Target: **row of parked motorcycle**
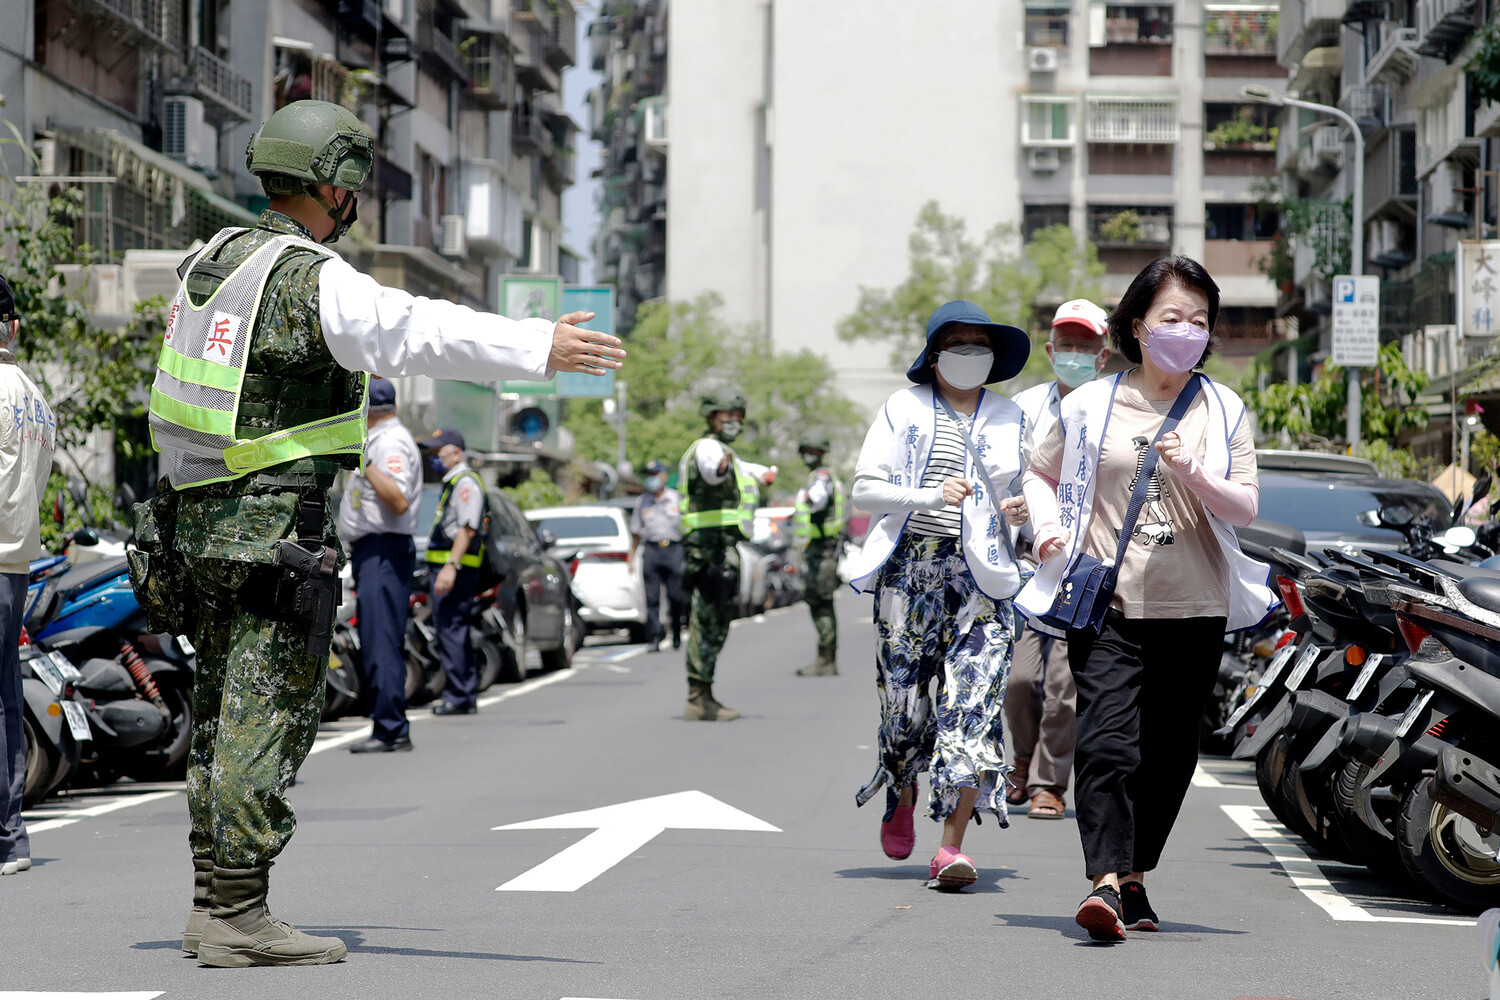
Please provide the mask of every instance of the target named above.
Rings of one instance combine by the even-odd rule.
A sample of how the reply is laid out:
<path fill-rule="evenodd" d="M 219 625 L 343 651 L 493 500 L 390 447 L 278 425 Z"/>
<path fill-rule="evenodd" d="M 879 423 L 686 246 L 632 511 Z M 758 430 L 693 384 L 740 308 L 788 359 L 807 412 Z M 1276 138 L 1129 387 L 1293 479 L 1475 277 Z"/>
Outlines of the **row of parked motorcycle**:
<path fill-rule="evenodd" d="M 150 634 L 130 583 L 124 551 L 124 530 L 84 527 L 63 536 L 65 554 L 48 555 L 31 563 L 19 650 L 24 704 L 23 725 L 27 759 L 22 803 L 28 808 L 62 785 L 106 784 L 125 776 L 141 781 L 176 780 L 184 775 L 189 748 L 195 651 L 188 638 Z M 95 520 L 81 483 L 74 483 L 69 490 L 87 525 Z M 66 517 L 67 495 L 59 493 L 53 515 L 60 528 Z M 126 511 L 134 500 L 127 487 L 116 502 Z"/>
<path fill-rule="evenodd" d="M 1394 506 L 1360 515 L 1374 525 L 1400 530 L 1405 542 L 1399 549 L 1333 547 L 1309 552 L 1298 531 L 1262 524 L 1240 537 L 1245 550 L 1270 564 L 1285 607 L 1259 629 L 1227 638 L 1218 691 L 1205 725 L 1205 750 L 1228 750 L 1234 758 L 1253 760 L 1260 793 L 1278 820 L 1327 858 L 1365 866 L 1416 893 L 1468 912 L 1500 905 L 1500 571 L 1500 522 L 1436 530 L 1405 507 Z M 1488 494 L 1489 477 L 1480 476 L 1470 504 Z M 1451 522 L 1460 526 L 1466 500 L 1458 498 Z"/>

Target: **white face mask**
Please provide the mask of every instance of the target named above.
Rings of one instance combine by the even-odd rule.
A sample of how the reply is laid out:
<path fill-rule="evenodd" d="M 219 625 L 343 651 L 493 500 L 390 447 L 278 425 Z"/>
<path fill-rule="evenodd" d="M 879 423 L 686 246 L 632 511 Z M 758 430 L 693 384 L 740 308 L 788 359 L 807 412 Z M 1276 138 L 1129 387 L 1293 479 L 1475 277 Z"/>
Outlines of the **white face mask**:
<path fill-rule="evenodd" d="M 993 365 L 994 354 L 989 348 L 976 344 L 963 344 L 939 353 L 936 368 L 946 382 L 954 388 L 963 391 L 976 388 L 986 383 Z"/>

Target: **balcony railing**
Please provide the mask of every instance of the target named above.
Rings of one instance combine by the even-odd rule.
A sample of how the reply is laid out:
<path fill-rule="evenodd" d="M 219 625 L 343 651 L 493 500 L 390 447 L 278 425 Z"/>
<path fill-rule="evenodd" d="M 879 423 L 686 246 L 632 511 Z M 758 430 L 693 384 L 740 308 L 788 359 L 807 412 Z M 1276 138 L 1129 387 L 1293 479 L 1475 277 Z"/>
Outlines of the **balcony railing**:
<path fill-rule="evenodd" d="M 546 156 L 550 154 L 554 144 L 552 135 L 539 115 L 533 112 L 516 111 L 512 116 L 512 145 L 520 152 Z"/>
<path fill-rule="evenodd" d="M 1180 135 L 1176 101 L 1148 101 L 1131 98 L 1107 98 L 1089 97 L 1087 103 L 1086 142 L 1148 143 L 1175 143 Z"/>
<path fill-rule="evenodd" d="M 1339 107 L 1350 115 L 1359 125 L 1362 131 L 1368 132 L 1382 129 L 1388 124 L 1390 103 L 1388 93 L 1385 87 L 1378 85 L 1350 87 L 1339 102 Z"/>
<path fill-rule="evenodd" d="M 173 59 L 166 86 L 168 94 L 194 96 L 204 103 L 204 117 L 215 124 L 249 121 L 252 113 L 252 85 L 250 80 L 234 72 L 229 65 L 202 46 L 194 46 L 185 61 Z"/>
<path fill-rule="evenodd" d="M 1222 8 L 1206 10 L 1204 16 L 1204 52 L 1208 56 L 1224 55 L 1275 56 L 1278 14 L 1274 5 L 1261 8 L 1228 9 Z"/>
<path fill-rule="evenodd" d="M 461 53 L 457 42 L 448 31 L 438 26 L 430 16 L 425 16 L 417 24 L 417 46 L 424 57 L 432 57 L 426 61 L 436 61 L 451 75 L 461 80 L 467 80 L 468 69 L 465 58 Z"/>
<path fill-rule="evenodd" d="M 1347 8 L 1347 0 L 1286 0 L 1281 4 L 1277 57 L 1280 64 L 1289 68 L 1297 66 L 1309 50 L 1339 45 L 1340 22 Z"/>
<path fill-rule="evenodd" d="M 515 67 L 518 83 L 529 89 L 551 91 L 557 90 L 557 79 L 546 60 L 546 39 L 543 33 L 533 30 L 522 30 L 512 38 L 516 46 Z"/>
<path fill-rule="evenodd" d="M 1479 27 L 1478 18 L 1479 0 L 1417 0 L 1417 52 L 1448 61 L 1461 49 L 1471 34 Z"/>
<path fill-rule="evenodd" d="M 554 8 L 555 12 L 547 35 L 548 39 L 546 53 L 546 57 L 550 66 L 559 73 L 576 63 L 576 14 L 570 0 L 561 0 Z"/>
<path fill-rule="evenodd" d="M 491 34 L 481 33 L 470 36 L 462 49 L 468 78 L 467 94 L 478 103 L 492 110 L 503 110 L 509 107 L 512 89 L 511 58 L 509 49 L 503 40 L 497 42 Z"/>
<path fill-rule="evenodd" d="M 1336 125 L 1324 125 L 1314 130 L 1311 136 L 1311 148 L 1319 164 L 1336 170 L 1342 165 L 1344 145 L 1340 127 Z"/>
<path fill-rule="evenodd" d="M 1171 208 L 1131 208 L 1112 206 L 1096 206 L 1089 209 L 1089 238 L 1100 248 L 1170 247 L 1172 240 L 1173 213 Z"/>
<path fill-rule="evenodd" d="M 1416 51 L 1417 41 L 1417 31 L 1394 22 L 1381 22 L 1379 29 L 1381 42 L 1379 48 L 1366 64 L 1366 79 L 1373 83 L 1403 83 L 1414 75 L 1421 61 Z"/>
<path fill-rule="evenodd" d="M 140 39 L 167 49 L 176 49 L 180 40 L 182 8 L 181 0 L 77 0 L 77 4 L 85 11 L 110 19 Z"/>

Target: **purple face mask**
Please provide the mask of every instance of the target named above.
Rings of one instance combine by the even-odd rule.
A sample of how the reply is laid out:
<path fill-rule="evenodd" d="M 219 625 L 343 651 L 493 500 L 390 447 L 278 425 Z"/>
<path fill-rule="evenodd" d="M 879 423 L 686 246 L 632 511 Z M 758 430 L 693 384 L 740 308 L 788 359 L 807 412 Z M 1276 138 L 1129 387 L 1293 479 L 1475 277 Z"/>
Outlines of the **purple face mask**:
<path fill-rule="evenodd" d="M 1164 371 L 1173 374 L 1185 373 L 1192 369 L 1202 357 L 1209 338 L 1208 331 L 1191 323 L 1182 322 L 1150 328 L 1145 349 L 1155 364 Z"/>

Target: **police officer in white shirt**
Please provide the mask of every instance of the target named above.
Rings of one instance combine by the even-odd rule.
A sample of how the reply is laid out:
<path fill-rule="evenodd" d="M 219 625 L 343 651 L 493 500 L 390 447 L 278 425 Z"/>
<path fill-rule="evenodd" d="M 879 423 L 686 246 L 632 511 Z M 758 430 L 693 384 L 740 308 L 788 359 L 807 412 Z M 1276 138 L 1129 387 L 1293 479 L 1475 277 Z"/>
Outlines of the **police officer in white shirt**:
<path fill-rule="evenodd" d="M 415 558 L 413 535 L 417 527 L 422 486 L 421 458 L 415 440 L 396 415 L 396 387 L 386 379 L 375 379 L 369 387 L 369 427 L 362 473 L 351 475 L 340 505 L 339 533 L 349 548 L 356 593 L 362 678 L 373 726 L 370 738 L 349 746 L 352 753 L 404 751 L 412 749 L 406 712 L 404 643 Z"/>
<path fill-rule="evenodd" d="M 23 716 L 24 710 L 18 650 L 31 560 L 41 554 L 39 511 L 53 461 L 57 426 L 49 406 L 30 378 L 19 367 L 10 349 L 19 333 L 19 323 L 12 289 L 0 276 L 0 615 L 0 709 L 4 713 L 0 732 L 0 876 L 31 869 L 29 841 L 21 815 L 26 762 Z"/>

